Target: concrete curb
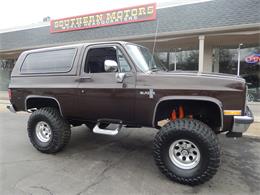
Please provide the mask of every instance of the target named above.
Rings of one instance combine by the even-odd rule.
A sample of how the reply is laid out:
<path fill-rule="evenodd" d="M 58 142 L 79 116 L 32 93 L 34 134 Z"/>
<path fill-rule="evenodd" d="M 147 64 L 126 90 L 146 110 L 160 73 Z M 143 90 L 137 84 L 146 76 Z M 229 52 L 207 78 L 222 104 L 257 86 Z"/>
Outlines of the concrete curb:
<path fill-rule="evenodd" d="M 249 129 L 244 133 L 244 136 L 258 138 L 260 138 L 260 123 L 256 122 L 254 122 L 254 123 L 250 125 Z"/>
<path fill-rule="evenodd" d="M 3 105 L 10 104 L 10 101 L 8 100 L 0 100 L 0 104 L 5 104 Z"/>
<path fill-rule="evenodd" d="M 260 117 L 255 117 L 254 120 L 255 123 L 260 123 Z"/>
<path fill-rule="evenodd" d="M 260 139 L 260 136 L 258 135 L 247 134 L 243 134 L 243 137 L 256 139 Z"/>
<path fill-rule="evenodd" d="M 8 100 L 0 100 L 0 112 L 4 112 L 3 111 L 5 112 L 9 110 L 5 107 L 9 104 L 10 104 L 10 101 Z"/>

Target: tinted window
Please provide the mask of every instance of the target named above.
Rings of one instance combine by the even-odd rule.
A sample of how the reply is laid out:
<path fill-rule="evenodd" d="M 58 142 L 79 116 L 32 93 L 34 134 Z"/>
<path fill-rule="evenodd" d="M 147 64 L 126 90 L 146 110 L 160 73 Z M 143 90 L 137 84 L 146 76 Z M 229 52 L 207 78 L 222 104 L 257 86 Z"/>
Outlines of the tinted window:
<path fill-rule="evenodd" d="M 111 72 L 105 70 L 105 61 L 107 60 L 111 60 L 117 62 L 118 66 L 119 65 L 121 72 L 127 72 L 131 71 L 131 70 L 130 66 L 122 53 L 118 48 L 114 46 L 115 47 L 106 47 L 89 49 L 86 60 L 85 65 L 84 71 L 87 73 L 98 73 Z"/>
<path fill-rule="evenodd" d="M 28 55 L 27 56 L 24 61 L 21 70 L 21 72 L 26 73 L 44 73 L 63 72 L 67 72 L 71 69 L 75 55 L 76 51 L 76 49 L 64 49 L 62 50 L 47 51 L 45 52 L 32 53 Z"/>
<path fill-rule="evenodd" d="M 84 71 L 87 73 L 102 73 L 106 72 L 105 69 L 104 64 L 106 60 L 112 60 L 117 62 L 117 58 L 116 49 L 115 47 L 105 47 L 103 48 L 94 48 L 89 50 L 87 56 L 85 67 Z"/>

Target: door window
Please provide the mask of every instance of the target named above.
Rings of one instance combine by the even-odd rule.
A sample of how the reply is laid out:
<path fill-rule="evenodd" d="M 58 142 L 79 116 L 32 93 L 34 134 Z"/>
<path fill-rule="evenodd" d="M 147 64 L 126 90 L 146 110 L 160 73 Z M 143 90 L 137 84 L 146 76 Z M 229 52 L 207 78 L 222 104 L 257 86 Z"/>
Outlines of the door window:
<path fill-rule="evenodd" d="M 106 69 L 105 66 L 105 62 L 106 62 L 110 61 L 110 65 L 112 60 L 113 61 L 117 62 L 118 67 L 115 72 L 119 71 L 122 72 L 127 72 L 131 71 L 131 70 L 130 66 L 122 52 L 116 47 L 101 47 L 99 48 L 93 48 L 89 49 L 87 55 L 85 63 L 84 72 L 87 73 L 100 73 L 111 72 L 111 69 Z"/>

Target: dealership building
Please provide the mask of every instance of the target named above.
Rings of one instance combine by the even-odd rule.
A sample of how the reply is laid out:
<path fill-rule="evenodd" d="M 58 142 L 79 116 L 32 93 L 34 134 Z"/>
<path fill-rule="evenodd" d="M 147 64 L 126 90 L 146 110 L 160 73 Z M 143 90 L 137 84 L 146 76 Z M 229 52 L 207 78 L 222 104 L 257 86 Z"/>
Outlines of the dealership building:
<path fill-rule="evenodd" d="M 248 84 L 249 90 L 249 98 L 254 106 L 259 106 L 260 102 L 260 88 L 259 84 L 260 72 L 260 29 L 259 0 L 198 0 L 193 3 L 178 5 L 172 3 L 140 5 L 133 7 L 92 14 L 88 14 L 81 16 L 75 16 L 56 20 L 48 21 L 37 24 L 12 29 L 0 30 L 0 91 L 6 91 L 10 77 L 10 73 L 19 55 L 24 51 L 31 49 L 85 42 L 94 42 L 118 40 L 133 42 L 148 47 L 162 64 L 170 70 L 179 71 L 191 71 L 225 73 L 239 75 L 245 78 Z"/>

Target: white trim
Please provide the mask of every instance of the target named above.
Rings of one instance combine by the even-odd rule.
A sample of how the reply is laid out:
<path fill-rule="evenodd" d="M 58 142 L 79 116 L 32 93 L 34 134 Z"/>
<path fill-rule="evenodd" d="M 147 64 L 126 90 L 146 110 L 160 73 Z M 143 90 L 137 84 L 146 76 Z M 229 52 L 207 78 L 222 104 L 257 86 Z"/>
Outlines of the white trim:
<path fill-rule="evenodd" d="M 199 34 L 199 33 L 203 33 L 205 36 L 214 35 L 218 35 L 216 31 L 235 30 L 241 30 L 249 28 L 256 28 L 260 26 L 260 23 L 256 23 L 252 24 L 247 24 L 228 26 L 220 27 L 204 28 L 191 30 L 187 30 L 171 32 L 158 33 L 158 37 L 161 36 L 172 36 L 185 35 L 180 38 L 186 38 L 185 34 L 186 35 L 191 35 L 195 36 Z M 53 46 L 57 46 L 74 44 L 81 43 L 85 41 L 88 43 L 109 41 L 122 40 L 128 41 L 134 39 L 138 41 L 140 39 L 145 38 L 149 38 L 154 37 L 154 33 L 150 33 L 152 34 L 147 34 L 132 36 L 123 36 L 116 39 L 117 38 L 92 39 L 94 40 L 82 40 L 69 42 L 65 42 L 52 44 L 48 44 L 36 46 L 28 47 L 23 47 L 15 49 L 7 50 L 0 50 L 0 54 L 6 52 L 11 52 L 20 50 L 24 50 L 40 48 Z M 206 33 L 216 32 L 213 34 L 208 34 Z"/>
<path fill-rule="evenodd" d="M 61 115 L 63 116 L 62 110 L 59 102 L 55 97 L 47 96 L 33 95 L 28 95 L 25 99 L 25 110 L 23 111 L 27 111 L 28 109 L 27 102 L 29 99 L 38 98 L 51 99 L 55 101 L 56 101 L 57 105 L 58 103 L 59 110 Z"/>
<path fill-rule="evenodd" d="M 157 9 L 162 9 L 171 7 L 175 7 L 187 5 L 201 3 L 212 1 L 214 0 L 192 0 L 194 1 L 188 0 L 180 0 L 173 2 L 169 0 L 168 2 L 162 2 L 157 4 Z"/>
<path fill-rule="evenodd" d="M 0 34 L 5 33 L 19 31 L 31 29 L 43 27 L 50 26 L 50 22 L 49 21 L 47 22 L 41 22 L 27 25 L 14 27 L 13 28 L 1 29 L 0 30 Z"/>

